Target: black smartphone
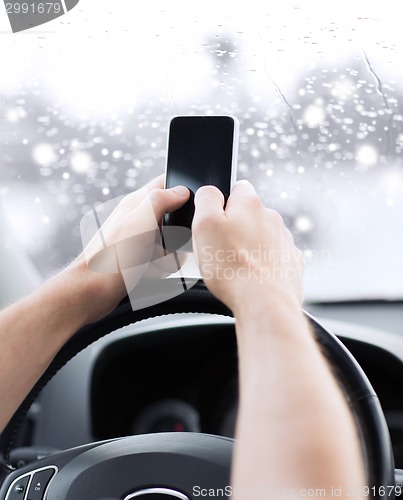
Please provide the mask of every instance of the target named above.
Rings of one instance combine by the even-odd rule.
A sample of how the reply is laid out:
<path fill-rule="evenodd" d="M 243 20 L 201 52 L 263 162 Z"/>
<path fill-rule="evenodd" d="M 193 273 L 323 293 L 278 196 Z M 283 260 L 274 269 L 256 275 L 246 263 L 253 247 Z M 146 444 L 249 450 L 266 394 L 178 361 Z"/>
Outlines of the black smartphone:
<path fill-rule="evenodd" d="M 237 159 L 239 136 L 239 123 L 236 117 L 230 116 L 177 116 L 172 118 L 169 126 L 167 160 L 166 166 L 165 187 L 171 188 L 177 185 L 187 186 L 191 192 L 190 198 L 183 207 L 165 216 L 164 221 L 164 232 L 165 246 L 167 250 L 174 250 L 191 251 L 191 235 L 190 230 L 194 214 L 194 194 L 202 185 L 214 185 L 222 191 L 226 201 L 236 180 Z"/>

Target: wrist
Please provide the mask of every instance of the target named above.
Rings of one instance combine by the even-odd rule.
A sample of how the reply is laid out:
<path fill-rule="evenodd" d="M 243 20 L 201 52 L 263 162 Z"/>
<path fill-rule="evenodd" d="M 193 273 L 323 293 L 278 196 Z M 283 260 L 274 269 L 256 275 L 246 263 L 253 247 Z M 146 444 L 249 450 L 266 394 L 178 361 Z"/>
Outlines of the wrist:
<path fill-rule="evenodd" d="M 51 279 L 39 290 L 40 296 L 40 301 L 44 300 L 52 310 L 52 303 L 55 309 L 54 319 L 63 327 L 58 330 L 66 337 L 73 335 L 76 331 L 89 322 L 89 318 L 88 303 L 92 296 L 91 283 L 86 276 L 84 265 L 80 261 L 76 260 L 58 274 Z"/>
<path fill-rule="evenodd" d="M 265 356 L 266 349 L 270 349 L 274 342 L 298 344 L 312 343 L 313 337 L 299 300 L 291 291 L 280 289 L 274 292 L 272 288 L 268 290 L 259 289 L 257 294 L 251 291 L 244 291 L 247 299 L 238 304 L 233 311 L 236 319 L 236 331 L 240 357 L 248 356 L 256 360 L 261 355 Z"/>
<path fill-rule="evenodd" d="M 76 315 L 77 321 L 79 328 L 85 325 L 101 319 L 108 314 L 115 308 L 125 295 L 126 291 L 123 279 L 121 273 L 103 273 L 94 271 L 89 268 L 83 255 L 81 255 L 59 275 L 65 285 L 68 302 L 71 308 L 71 313 Z"/>
<path fill-rule="evenodd" d="M 279 285 L 272 283 L 268 286 L 252 283 L 241 286 L 238 294 L 234 292 L 231 308 L 236 318 L 240 320 L 253 318 L 265 317 L 266 319 L 279 313 L 287 315 L 301 315 L 302 309 L 301 303 L 296 293 L 292 288 Z"/>
<path fill-rule="evenodd" d="M 49 280 L 35 291 L 20 302 L 13 305 L 7 310 L 11 318 L 14 317 L 21 321 L 20 326 L 28 340 L 35 338 L 35 349 L 38 348 L 40 354 L 37 355 L 37 363 L 46 367 L 53 357 L 65 342 L 85 324 L 86 315 L 81 298 L 84 293 L 83 287 L 78 278 L 78 274 L 73 266 L 70 266 Z"/>

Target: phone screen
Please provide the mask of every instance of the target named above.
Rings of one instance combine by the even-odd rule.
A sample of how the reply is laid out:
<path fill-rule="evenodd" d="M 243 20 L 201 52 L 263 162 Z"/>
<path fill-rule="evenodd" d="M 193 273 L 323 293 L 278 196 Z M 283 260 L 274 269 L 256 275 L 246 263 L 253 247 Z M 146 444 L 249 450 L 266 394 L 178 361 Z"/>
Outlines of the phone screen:
<path fill-rule="evenodd" d="M 185 205 L 176 211 L 165 216 L 165 225 L 186 227 L 190 229 L 194 213 L 194 194 L 202 185 L 214 185 L 222 191 L 226 200 L 230 193 L 233 173 L 234 153 L 235 128 L 236 124 L 235 119 L 229 116 L 186 116 L 173 118 L 170 124 L 166 176 L 166 187 L 170 188 L 182 184 L 191 190 L 191 197 Z"/>

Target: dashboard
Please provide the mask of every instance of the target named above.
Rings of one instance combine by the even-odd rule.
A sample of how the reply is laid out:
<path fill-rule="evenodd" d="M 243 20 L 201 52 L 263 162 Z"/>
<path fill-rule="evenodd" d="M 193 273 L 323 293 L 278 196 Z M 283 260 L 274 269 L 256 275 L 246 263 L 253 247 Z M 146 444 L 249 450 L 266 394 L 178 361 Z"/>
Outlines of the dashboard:
<path fill-rule="evenodd" d="M 91 392 L 91 405 L 92 427 L 96 439 L 105 439 L 122 435 L 163 431 L 186 431 L 203 432 L 233 437 L 233 429 L 229 428 L 228 421 L 237 404 L 237 355 L 233 323 L 217 325 L 199 325 L 183 326 L 170 331 L 159 331 L 117 340 L 103 349 L 94 365 Z"/>
<path fill-rule="evenodd" d="M 237 353 L 233 319 L 214 315 L 183 314 L 151 319 L 121 329 L 98 341 L 83 351 L 62 369 L 47 386 L 31 409 L 18 437 L 17 446 L 37 446 L 63 449 L 93 441 L 136 434 L 171 431 L 201 432 L 233 437 L 237 410 L 238 379 L 237 374 Z M 355 308 L 356 318 L 350 310 L 349 321 L 342 321 L 344 306 L 330 306 L 318 305 L 310 307 L 310 311 L 320 318 L 323 325 L 338 335 L 363 368 L 379 397 L 390 430 L 397 468 L 403 468 L 403 332 L 399 330 L 403 322 L 403 304 L 394 304 L 392 316 L 396 319 L 384 330 L 372 320 L 372 327 L 364 324 L 375 309 L 372 304 L 370 313 L 365 314 L 365 306 Z M 379 319 L 391 304 L 377 305 Z"/>

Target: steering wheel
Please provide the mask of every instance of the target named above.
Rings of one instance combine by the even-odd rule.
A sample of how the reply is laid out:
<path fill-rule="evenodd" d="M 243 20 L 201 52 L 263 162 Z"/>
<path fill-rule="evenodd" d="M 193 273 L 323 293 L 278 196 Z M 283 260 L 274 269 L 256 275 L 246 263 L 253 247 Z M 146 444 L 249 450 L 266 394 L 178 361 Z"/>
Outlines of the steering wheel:
<path fill-rule="evenodd" d="M 44 386 L 66 362 L 96 340 L 124 326 L 149 318 L 178 313 L 206 313 L 232 316 L 231 312 L 220 302 L 214 298 L 201 281 L 184 293 L 168 300 L 155 305 L 133 312 L 128 299 L 123 300 L 115 311 L 99 322 L 87 326 L 78 331 L 60 351 L 44 374 L 36 384 L 14 415 L 0 437 L 0 500 L 39 500 L 46 499 L 85 500 L 129 500 L 133 498 L 151 500 L 177 498 L 184 500 L 202 496 L 203 490 L 225 491 L 230 482 L 230 474 L 233 440 L 213 435 L 188 433 L 166 433 L 134 436 L 93 443 L 66 450 L 15 470 L 11 467 L 9 457 L 18 429 L 30 406 Z M 321 348 L 337 375 L 341 386 L 356 421 L 365 462 L 367 481 L 374 498 L 384 498 L 383 488 L 394 486 L 394 462 L 388 430 L 379 401 L 367 378 L 358 364 L 349 352 L 335 336 L 326 330 L 311 316 L 306 313 Z"/>

